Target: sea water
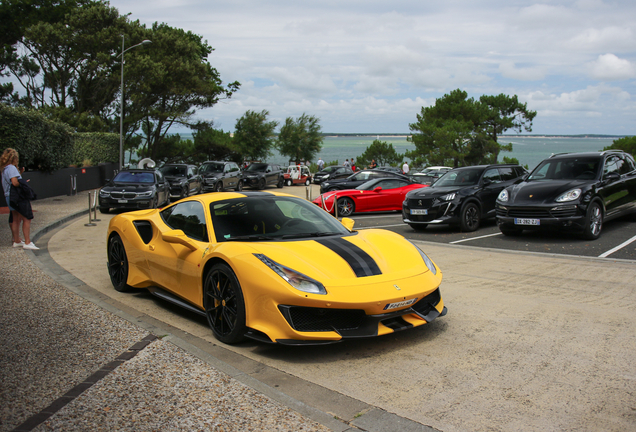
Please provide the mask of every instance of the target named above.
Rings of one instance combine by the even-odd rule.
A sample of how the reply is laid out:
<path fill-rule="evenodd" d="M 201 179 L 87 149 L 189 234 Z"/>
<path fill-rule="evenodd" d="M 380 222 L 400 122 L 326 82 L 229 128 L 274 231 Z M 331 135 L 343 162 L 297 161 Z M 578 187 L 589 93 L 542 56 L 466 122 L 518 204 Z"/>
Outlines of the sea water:
<path fill-rule="evenodd" d="M 509 135 L 498 137 L 498 143 L 503 144 L 513 143 L 512 152 L 500 152 L 499 157 L 500 162 L 504 156 L 516 158 L 523 166 L 527 165 L 530 170 L 544 159 L 555 153 L 598 151 L 612 144 L 616 137 L 575 137 L 513 136 Z M 320 156 L 326 164 L 336 161 L 341 165 L 348 159 L 356 159 L 377 139 L 393 146 L 397 153 L 403 154 L 407 151 L 415 150 L 415 145 L 407 140 L 407 136 L 387 136 L 377 135 L 371 136 L 362 135 L 358 136 L 324 136 L 322 150 L 317 154 L 314 164 Z M 278 163 L 284 166 L 288 163 L 288 158 L 274 151 L 273 156 L 268 160 L 272 163 Z M 410 162 L 409 158 L 404 159 Z"/>

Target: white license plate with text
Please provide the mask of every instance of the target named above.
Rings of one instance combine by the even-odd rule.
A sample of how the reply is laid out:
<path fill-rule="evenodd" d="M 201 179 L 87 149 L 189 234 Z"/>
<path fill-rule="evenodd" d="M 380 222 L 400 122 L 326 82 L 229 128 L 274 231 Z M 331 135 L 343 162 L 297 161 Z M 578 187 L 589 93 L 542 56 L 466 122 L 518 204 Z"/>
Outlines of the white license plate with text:
<path fill-rule="evenodd" d="M 540 219 L 517 218 L 516 219 L 515 217 L 514 222 L 517 225 L 540 225 Z"/>
<path fill-rule="evenodd" d="M 119 198 L 118 203 L 128 203 L 128 200 L 124 199 L 120 199 Z"/>
<path fill-rule="evenodd" d="M 384 308 L 384 310 L 389 310 L 403 307 L 412 305 L 413 304 L 417 301 L 417 297 L 413 299 L 407 300 L 399 302 L 387 304 Z"/>
<path fill-rule="evenodd" d="M 411 214 L 414 215 L 426 215 L 428 214 L 428 210 L 426 209 L 411 209 Z"/>

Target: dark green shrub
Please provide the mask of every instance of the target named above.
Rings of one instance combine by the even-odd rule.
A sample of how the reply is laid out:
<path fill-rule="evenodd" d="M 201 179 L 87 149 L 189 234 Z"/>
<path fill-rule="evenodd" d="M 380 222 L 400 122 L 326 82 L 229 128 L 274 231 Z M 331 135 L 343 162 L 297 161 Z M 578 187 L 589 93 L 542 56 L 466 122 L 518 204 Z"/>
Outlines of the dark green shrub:
<path fill-rule="evenodd" d="M 74 134 L 74 163 L 81 167 L 85 161 L 90 161 L 90 165 L 97 165 L 104 162 L 110 162 L 117 163 L 119 159 L 119 135 L 115 133 L 85 132 Z"/>

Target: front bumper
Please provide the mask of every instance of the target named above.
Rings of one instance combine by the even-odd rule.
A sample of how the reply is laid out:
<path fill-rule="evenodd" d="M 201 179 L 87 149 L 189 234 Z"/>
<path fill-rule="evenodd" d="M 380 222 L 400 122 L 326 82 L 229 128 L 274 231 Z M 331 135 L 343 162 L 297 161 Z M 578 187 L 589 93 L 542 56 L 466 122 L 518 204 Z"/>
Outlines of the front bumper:
<path fill-rule="evenodd" d="M 404 222 L 410 224 L 457 224 L 461 221 L 458 213 L 459 203 L 455 201 L 442 201 L 435 199 L 411 199 L 403 203 L 402 214 Z M 426 214 L 411 214 L 412 209 L 418 211 L 426 211 Z M 421 200 L 422 204 L 418 204 Z"/>
<path fill-rule="evenodd" d="M 149 197 L 126 199 L 121 199 L 107 198 L 99 196 L 99 207 L 107 208 L 124 209 L 135 209 L 133 210 L 142 209 L 146 209 L 153 208 L 153 203 L 154 197 Z"/>
<path fill-rule="evenodd" d="M 514 206 L 504 205 L 497 203 L 496 210 L 497 224 L 506 228 L 528 229 L 555 228 L 580 231 L 584 229 L 586 217 L 587 206 L 579 204 L 548 205 L 542 206 Z M 526 223 L 533 220 L 533 224 Z"/>

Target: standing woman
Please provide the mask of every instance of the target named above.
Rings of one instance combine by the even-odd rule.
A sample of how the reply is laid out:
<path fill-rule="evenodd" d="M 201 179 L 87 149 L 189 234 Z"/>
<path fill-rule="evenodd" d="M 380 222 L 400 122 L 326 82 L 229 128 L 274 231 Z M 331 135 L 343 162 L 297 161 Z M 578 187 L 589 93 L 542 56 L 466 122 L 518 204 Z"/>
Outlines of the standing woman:
<path fill-rule="evenodd" d="M 0 169 L 2 173 L 2 186 L 7 204 L 12 216 L 11 230 L 13 235 L 13 247 L 22 247 L 25 249 L 35 250 L 40 249 L 32 243 L 30 239 L 30 228 L 32 216 L 28 218 L 20 213 L 17 208 L 13 208 L 10 203 L 10 196 L 11 186 L 20 187 L 19 179 L 22 179 L 18 169 L 19 157 L 18 153 L 15 149 L 7 148 L 0 157 Z M 22 223 L 22 229 L 24 237 L 24 241 L 21 240 L 19 235 L 20 223 Z"/>

